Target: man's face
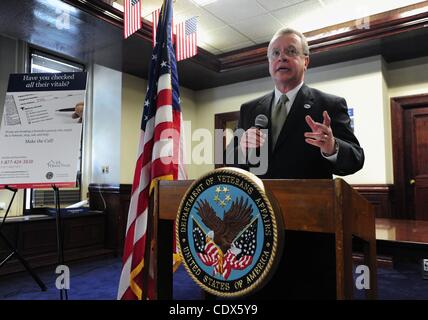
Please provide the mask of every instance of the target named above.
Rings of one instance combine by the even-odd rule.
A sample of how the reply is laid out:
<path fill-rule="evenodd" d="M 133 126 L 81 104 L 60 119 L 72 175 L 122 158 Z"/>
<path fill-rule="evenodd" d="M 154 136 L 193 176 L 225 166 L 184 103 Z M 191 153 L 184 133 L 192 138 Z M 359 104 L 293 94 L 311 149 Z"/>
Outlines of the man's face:
<path fill-rule="evenodd" d="M 292 89 L 303 81 L 305 72 L 309 61 L 309 57 L 304 55 L 301 40 L 296 34 L 286 34 L 274 40 L 269 49 L 269 72 L 277 88 L 281 91 L 287 91 Z"/>

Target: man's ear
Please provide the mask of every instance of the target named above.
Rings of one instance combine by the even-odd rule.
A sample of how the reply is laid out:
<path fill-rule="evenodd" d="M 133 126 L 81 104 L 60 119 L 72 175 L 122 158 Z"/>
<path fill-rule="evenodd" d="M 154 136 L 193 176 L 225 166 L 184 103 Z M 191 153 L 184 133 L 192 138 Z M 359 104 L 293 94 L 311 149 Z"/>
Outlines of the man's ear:
<path fill-rule="evenodd" d="M 309 56 L 305 56 L 305 72 L 307 70 L 309 63 L 310 59 Z"/>

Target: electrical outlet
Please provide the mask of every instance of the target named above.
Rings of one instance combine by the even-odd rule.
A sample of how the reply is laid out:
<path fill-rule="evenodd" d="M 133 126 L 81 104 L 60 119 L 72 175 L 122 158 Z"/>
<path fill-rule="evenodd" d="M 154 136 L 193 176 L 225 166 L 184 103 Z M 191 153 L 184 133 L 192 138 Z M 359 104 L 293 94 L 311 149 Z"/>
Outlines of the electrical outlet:
<path fill-rule="evenodd" d="M 422 259 L 422 273 L 423 279 L 428 280 L 428 259 Z"/>
<path fill-rule="evenodd" d="M 108 174 L 109 172 L 109 166 L 108 165 L 104 165 L 103 167 L 102 165 L 102 173 L 104 174 Z"/>

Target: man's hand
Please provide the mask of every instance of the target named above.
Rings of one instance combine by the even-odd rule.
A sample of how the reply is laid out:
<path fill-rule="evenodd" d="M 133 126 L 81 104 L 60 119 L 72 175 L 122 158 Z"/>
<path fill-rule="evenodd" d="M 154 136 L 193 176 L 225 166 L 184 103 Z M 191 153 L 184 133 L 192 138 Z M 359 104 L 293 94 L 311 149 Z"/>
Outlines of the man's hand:
<path fill-rule="evenodd" d="M 260 131 L 260 129 L 252 127 L 245 132 L 240 141 L 240 146 L 244 154 L 246 154 L 247 149 L 253 149 L 258 148 L 264 145 L 265 141 L 266 135 Z"/>
<path fill-rule="evenodd" d="M 313 132 L 307 132 L 304 134 L 306 142 L 312 145 L 319 147 L 321 151 L 325 156 L 329 156 L 333 155 L 336 151 L 335 146 L 335 139 L 332 131 L 330 126 L 331 120 L 326 110 L 323 113 L 323 124 L 314 121 L 309 115 L 304 118 Z"/>

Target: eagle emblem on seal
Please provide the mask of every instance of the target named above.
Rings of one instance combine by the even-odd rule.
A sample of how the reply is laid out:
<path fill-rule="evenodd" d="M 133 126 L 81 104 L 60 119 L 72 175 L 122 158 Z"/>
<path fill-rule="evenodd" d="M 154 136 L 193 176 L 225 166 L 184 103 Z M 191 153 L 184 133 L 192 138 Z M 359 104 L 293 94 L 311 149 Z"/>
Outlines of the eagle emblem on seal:
<path fill-rule="evenodd" d="M 233 270 L 242 270 L 252 263 L 253 257 L 256 250 L 257 224 L 258 216 L 253 217 L 253 210 L 247 199 L 240 197 L 233 202 L 228 210 L 223 210 L 223 218 L 222 220 L 207 200 L 200 200 L 197 204 L 196 211 L 200 217 L 203 224 L 199 223 L 194 218 L 193 237 L 197 254 L 204 264 L 213 268 L 213 275 L 218 275 L 227 280 Z"/>

